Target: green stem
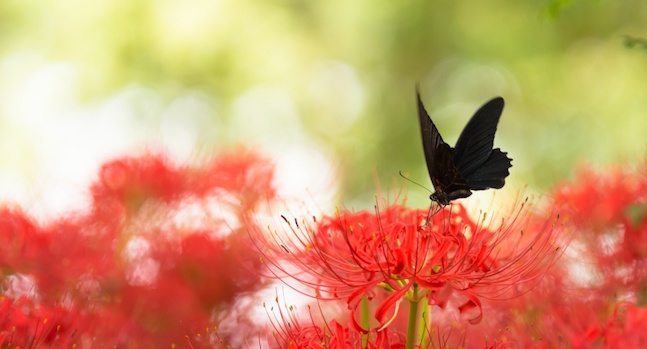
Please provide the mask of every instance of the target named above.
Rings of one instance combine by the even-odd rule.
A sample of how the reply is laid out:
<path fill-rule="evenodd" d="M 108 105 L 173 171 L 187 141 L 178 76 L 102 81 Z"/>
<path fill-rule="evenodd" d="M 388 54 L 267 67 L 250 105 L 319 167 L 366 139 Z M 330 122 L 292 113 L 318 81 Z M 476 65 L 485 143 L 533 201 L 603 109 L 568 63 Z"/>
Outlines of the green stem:
<path fill-rule="evenodd" d="M 413 295 L 412 300 L 409 305 L 409 313 L 407 333 L 407 337 L 406 342 L 405 349 L 413 349 L 416 341 L 416 334 L 418 315 L 418 307 L 419 303 L 418 296 L 418 285 L 414 283 L 413 288 Z"/>
<path fill-rule="evenodd" d="M 429 314 L 430 316 L 429 310 L 429 306 L 426 300 L 421 304 L 420 313 L 420 319 L 422 319 L 419 324 L 419 330 L 418 328 L 419 338 L 419 345 L 423 348 L 427 346 L 429 342 L 429 336 L 428 338 L 427 333 L 426 324 L 430 323 Z"/>
<path fill-rule="evenodd" d="M 364 296 L 361 302 L 361 324 L 363 328 L 368 329 L 369 329 L 369 319 L 370 321 L 369 312 L 369 304 L 368 300 L 366 296 Z M 363 335 L 362 338 L 362 347 L 365 348 L 368 344 L 368 339 L 369 341 L 368 335 Z"/>

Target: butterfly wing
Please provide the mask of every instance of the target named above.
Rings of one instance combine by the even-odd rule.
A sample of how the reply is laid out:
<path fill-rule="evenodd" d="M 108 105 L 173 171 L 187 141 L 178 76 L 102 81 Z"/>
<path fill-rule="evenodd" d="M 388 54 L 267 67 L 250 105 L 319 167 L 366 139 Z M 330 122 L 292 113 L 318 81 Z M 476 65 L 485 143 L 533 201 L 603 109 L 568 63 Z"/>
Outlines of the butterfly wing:
<path fill-rule="evenodd" d="M 463 190 L 469 191 L 469 187 L 467 181 L 463 178 L 454 164 L 454 156 L 455 150 L 446 144 L 443 144 L 437 149 L 435 162 L 436 174 L 433 178 L 432 176 L 432 181 L 436 190 L 444 192 L 451 196 L 453 192 L 457 192 Z"/>
<path fill-rule="evenodd" d="M 421 100 L 419 92 L 416 90 L 420 126 L 424 153 L 427 166 L 430 177 L 435 188 L 438 190 L 436 180 L 439 174 L 443 171 L 441 163 L 446 163 L 446 160 L 443 159 L 443 155 L 447 153 L 444 147 L 451 149 L 443 140 L 438 130 L 431 120 Z M 453 166 L 453 159 L 450 158 L 452 168 Z"/>
<path fill-rule="evenodd" d="M 418 90 L 417 96 L 419 119 L 425 157 L 428 170 L 431 180 L 436 192 L 432 197 L 445 204 L 454 199 L 466 197 L 471 195 L 468 184 L 456 167 L 454 157 L 456 152 L 448 144 L 444 142 L 439 132 L 433 123 L 425 109 L 420 97 Z"/>
<path fill-rule="evenodd" d="M 436 190 L 430 197 L 431 200 L 435 201 L 441 205 L 447 205 L 453 200 L 470 196 L 472 194 L 468 184 L 458 171 L 453 161 L 454 153 L 454 149 L 446 144 L 442 144 L 437 151 L 435 160 L 437 176 L 431 178 Z"/>
<path fill-rule="evenodd" d="M 497 127 L 504 105 L 504 101 L 502 97 L 497 97 L 484 104 L 473 116 L 463 130 L 456 144 L 454 162 L 462 176 L 469 182 L 470 178 L 487 162 L 493 151 L 493 146 L 494 138 Z M 500 159 L 493 162 L 498 164 Z"/>
<path fill-rule="evenodd" d="M 490 188 L 498 189 L 503 187 L 511 166 L 511 159 L 499 149 L 492 149 L 496 130 L 504 105 L 503 98 L 497 97 L 484 104 L 475 114 L 462 132 L 456 145 L 455 164 L 461 174 L 465 179 L 470 189 L 475 190 L 482 190 Z"/>
<path fill-rule="evenodd" d="M 484 190 L 490 188 L 499 189 L 503 187 L 505 183 L 505 179 L 509 174 L 509 169 L 511 166 L 511 159 L 503 152 L 498 148 L 492 150 L 490 157 L 478 169 L 471 173 L 470 177 L 466 179 L 469 187 L 473 190 Z"/>

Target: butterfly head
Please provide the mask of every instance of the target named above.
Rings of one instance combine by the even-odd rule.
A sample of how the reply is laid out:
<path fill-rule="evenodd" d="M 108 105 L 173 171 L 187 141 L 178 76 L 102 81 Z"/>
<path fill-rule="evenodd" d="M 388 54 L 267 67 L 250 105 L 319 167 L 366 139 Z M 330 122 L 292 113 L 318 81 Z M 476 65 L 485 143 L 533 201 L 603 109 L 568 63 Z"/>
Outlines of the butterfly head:
<path fill-rule="evenodd" d="M 442 206 L 445 206 L 449 204 L 451 200 L 447 194 L 447 193 L 438 190 L 436 191 L 430 195 L 430 200 L 431 200 L 437 203 Z"/>
<path fill-rule="evenodd" d="M 472 192 L 466 189 L 457 189 L 450 192 L 443 191 L 438 189 L 430 195 L 430 200 L 435 202 L 442 206 L 448 205 L 454 200 L 471 196 Z"/>

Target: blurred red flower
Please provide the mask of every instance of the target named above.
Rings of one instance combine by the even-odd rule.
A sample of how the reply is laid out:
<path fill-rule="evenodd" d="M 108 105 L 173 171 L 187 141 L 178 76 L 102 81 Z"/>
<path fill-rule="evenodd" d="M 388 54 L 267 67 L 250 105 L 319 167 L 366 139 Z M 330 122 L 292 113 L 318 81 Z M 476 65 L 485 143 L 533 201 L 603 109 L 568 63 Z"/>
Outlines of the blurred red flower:
<path fill-rule="evenodd" d="M 584 248 L 591 257 L 599 259 L 598 266 L 604 268 L 617 269 L 619 264 L 624 265 L 646 260 L 647 254 L 647 168 L 631 170 L 614 168 L 596 172 L 589 168 L 583 168 L 574 182 L 560 184 L 554 191 L 556 206 L 560 212 L 570 217 L 573 226 L 581 232 L 574 237 Z M 602 271 L 611 274 L 612 270 Z M 641 272 L 640 277 L 647 276 Z"/>
<path fill-rule="evenodd" d="M 244 316 L 245 309 L 234 310 L 235 301 L 266 285 L 257 272 L 252 272 L 262 264 L 248 249 L 246 227 L 242 226 L 243 217 L 275 197 L 272 185 L 273 167 L 269 161 L 249 152 L 235 151 L 194 167 L 171 165 L 163 156 L 147 155 L 116 160 L 104 165 L 99 174 L 99 179 L 91 188 L 92 201 L 87 212 L 76 212 L 44 224 L 38 223 L 19 209 L 7 207 L 0 209 L 0 289 L 5 296 L 0 313 L 0 336 L 13 347 L 29 346 L 29 340 L 74 332 L 85 331 L 91 336 L 94 346 L 146 348 L 170 347 L 174 343 L 183 342 L 186 335 L 228 318 L 240 322 L 234 334 L 221 331 L 222 336 L 238 336 L 241 331 L 254 331 L 252 321 Z M 62 329 L 57 332 L 50 329 L 47 335 L 36 324 L 44 319 L 47 313 L 49 327 Z"/>
<path fill-rule="evenodd" d="M 517 343 L 531 344 L 538 348 L 552 348 L 558 346 L 576 348 L 628 348 L 644 346 L 644 334 L 647 329 L 647 322 L 639 321 L 645 312 L 644 305 L 647 300 L 647 258 L 647 174 L 643 166 L 633 169 L 609 168 L 599 172 L 585 167 L 572 182 L 559 184 L 553 191 L 556 209 L 565 219 L 564 229 L 572 233 L 573 238 L 568 250 L 555 266 L 551 268 L 542 282 L 521 298 L 502 305 L 515 314 L 507 325 L 515 329 Z"/>

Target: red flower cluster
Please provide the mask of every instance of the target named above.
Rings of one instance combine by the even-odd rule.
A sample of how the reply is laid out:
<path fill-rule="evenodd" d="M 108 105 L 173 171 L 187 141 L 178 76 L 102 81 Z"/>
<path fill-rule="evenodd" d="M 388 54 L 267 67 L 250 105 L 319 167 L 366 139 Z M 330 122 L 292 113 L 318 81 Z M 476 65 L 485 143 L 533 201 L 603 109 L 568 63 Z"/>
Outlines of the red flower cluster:
<path fill-rule="evenodd" d="M 319 300 L 344 300 L 351 311 L 350 317 L 354 330 L 365 334 L 370 331 L 365 324 L 360 324 L 357 319 L 361 317 L 360 305 L 363 299 L 381 299 L 373 314 L 379 329 L 384 329 L 397 315 L 400 303 L 404 300 L 416 304 L 422 300 L 444 309 L 451 303 L 454 309 L 467 316 L 470 323 L 479 323 L 483 317 L 482 299 L 505 299 L 519 295 L 538 282 L 547 269 L 565 249 L 556 242 L 560 230 L 549 224 L 537 227 L 530 224 L 523 202 L 510 217 L 496 223 L 487 220 L 484 213 L 478 220 L 473 220 L 462 205 L 455 204 L 428 218 L 426 210 L 414 210 L 395 205 L 373 214 L 366 212 L 353 213 L 339 212 L 333 217 L 325 217 L 319 222 L 291 222 L 285 218 L 286 231 L 257 232 L 254 241 L 262 241 L 257 245 L 272 275 L 294 288 Z M 429 323 L 432 328 L 437 325 Z"/>
<path fill-rule="evenodd" d="M 564 184 L 554 191 L 550 212 L 530 209 L 526 202 L 514 204 L 511 212 L 499 210 L 473 215 L 460 203 L 445 207 L 429 218 L 427 210 L 410 209 L 400 205 L 375 208 L 375 213 L 338 210 L 335 215 L 306 220 L 285 219 L 265 230 L 257 225 L 259 207 L 269 207 L 276 199 L 272 185 L 273 165 L 252 153 L 235 152 L 194 167 L 171 165 L 161 155 L 126 158 L 105 164 L 90 191 L 92 200 L 87 212 L 77 212 L 43 224 L 11 205 L 0 207 L 0 348 L 88 348 L 99 347 L 150 348 L 187 346 L 191 348 L 259 347 L 278 348 L 555 348 L 640 348 L 646 342 L 647 302 L 647 177 L 644 171 L 612 171 L 601 175 L 587 169 L 573 184 Z M 318 311 L 297 312 L 296 307 L 276 305 L 267 311 L 270 331 L 258 330 L 249 317 L 249 296 L 269 284 L 276 277 L 294 289 L 317 300 Z M 341 304 L 347 309 L 336 315 L 327 304 Z"/>
<path fill-rule="evenodd" d="M 69 342 L 81 347 L 109 347 L 160 348 L 183 342 L 185 336 L 226 318 L 241 322 L 233 335 L 252 326 L 233 306 L 236 300 L 262 287 L 264 283 L 253 270 L 261 266 L 257 259 L 246 251 L 247 232 L 241 225 L 242 219 L 256 206 L 273 198 L 272 180 L 273 168 L 269 162 L 251 153 L 237 152 L 224 155 L 198 167 L 172 166 L 163 157 L 150 155 L 113 161 L 103 166 L 98 180 L 91 189 L 92 203 L 88 212 L 74 214 L 46 224 L 39 224 L 20 210 L 8 207 L 0 208 L 0 289 L 4 295 L 0 312 L 0 337 L 4 346 L 33 348 L 36 343 L 57 347 L 69 347 Z"/>

